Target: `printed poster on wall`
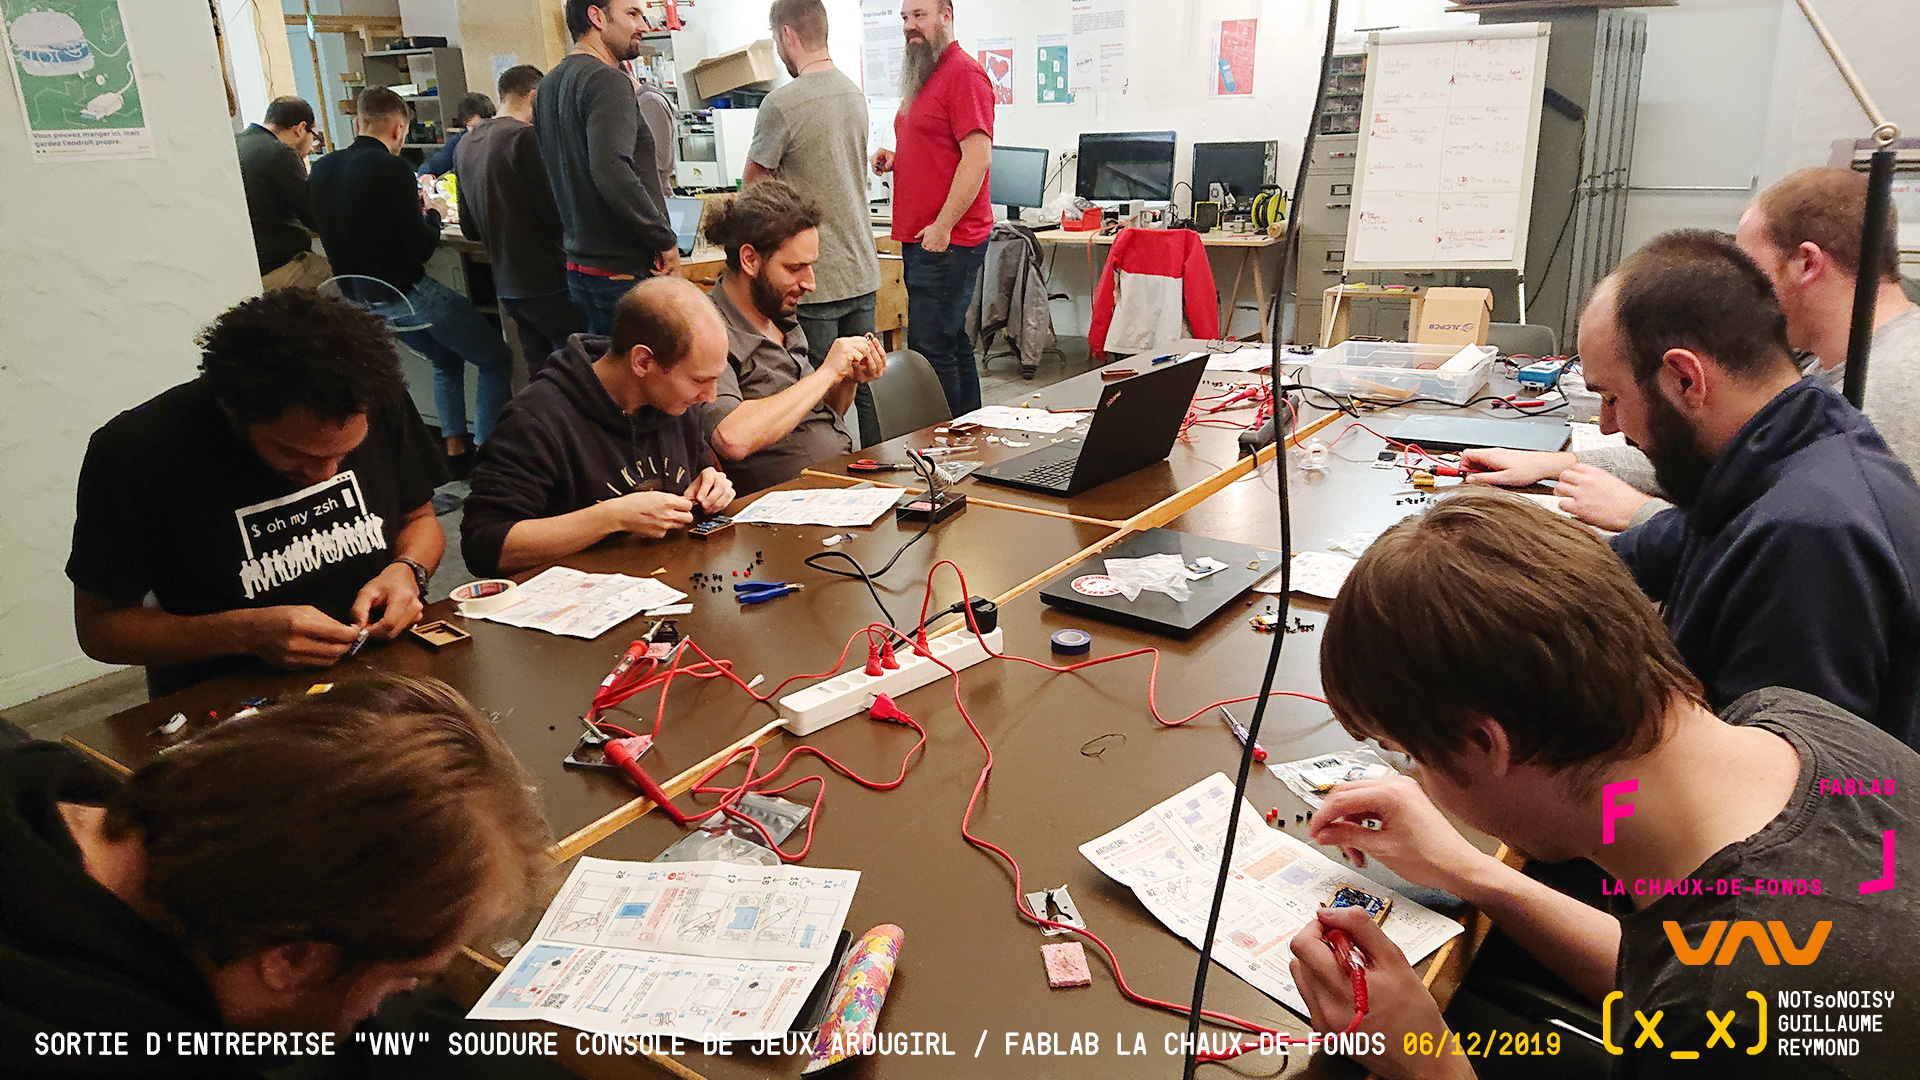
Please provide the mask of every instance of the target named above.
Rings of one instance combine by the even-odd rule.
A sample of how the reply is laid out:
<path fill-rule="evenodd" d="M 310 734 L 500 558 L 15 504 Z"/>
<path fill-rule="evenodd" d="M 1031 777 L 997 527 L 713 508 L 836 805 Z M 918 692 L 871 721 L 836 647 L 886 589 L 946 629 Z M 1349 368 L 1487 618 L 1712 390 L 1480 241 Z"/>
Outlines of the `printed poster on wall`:
<path fill-rule="evenodd" d="M 1069 54 L 1070 58 L 1069 90 L 1124 90 L 1127 82 L 1127 0 L 1070 0 Z"/>
<path fill-rule="evenodd" d="M 1251 96 L 1253 88 L 1258 19 L 1222 20 L 1216 24 L 1214 68 L 1211 81 L 1211 96 Z"/>
<path fill-rule="evenodd" d="M 153 137 L 145 118 L 135 62 L 118 0 L 0 0 L 0 42 L 9 56 L 15 86 L 37 161 L 154 157 Z"/>
<path fill-rule="evenodd" d="M 980 38 L 977 43 L 976 58 L 986 71 L 993 87 L 996 106 L 1011 106 L 1014 102 L 1014 76 L 1013 63 L 1016 41 L 1013 37 Z"/>
<path fill-rule="evenodd" d="M 1063 34 L 1038 36 L 1036 58 L 1037 84 L 1037 104 L 1073 104 L 1073 95 L 1068 87 L 1069 67 L 1068 36 Z"/>
<path fill-rule="evenodd" d="M 862 86 L 869 99 L 892 99 L 897 95 L 904 58 L 905 46 L 897 0 L 861 0 L 862 31 Z"/>

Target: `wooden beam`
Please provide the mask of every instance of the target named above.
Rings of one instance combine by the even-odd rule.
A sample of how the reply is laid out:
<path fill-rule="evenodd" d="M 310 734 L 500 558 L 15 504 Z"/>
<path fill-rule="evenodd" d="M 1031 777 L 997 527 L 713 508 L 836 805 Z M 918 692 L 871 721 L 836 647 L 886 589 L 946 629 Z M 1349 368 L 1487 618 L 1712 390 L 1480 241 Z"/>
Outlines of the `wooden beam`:
<path fill-rule="evenodd" d="M 357 33 L 363 36 L 372 35 L 395 37 L 403 36 L 402 19 L 395 17 L 312 14 L 311 18 L 315 31 L 321 33 Z M 309 16 L 297 14 L 285 14 L 284 23 L 289 26 L 306 27 Z"/>

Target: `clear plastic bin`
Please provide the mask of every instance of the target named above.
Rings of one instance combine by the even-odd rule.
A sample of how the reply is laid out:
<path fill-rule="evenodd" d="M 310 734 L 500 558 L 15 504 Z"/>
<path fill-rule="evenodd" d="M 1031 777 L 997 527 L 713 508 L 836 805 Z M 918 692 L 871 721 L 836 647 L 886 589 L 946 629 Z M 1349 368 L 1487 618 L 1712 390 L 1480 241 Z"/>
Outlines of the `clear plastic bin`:
<path fill-rule="evenodd" d="M 1492 362 L 1497 350 L 1490 346 L 1378 342 L 1349 340 L 1317 352 L 1311 363 L 1311 383 L 1329 392 L 1388 400 L 1427 396 L 1463 405 L 1488 385 Z"/>

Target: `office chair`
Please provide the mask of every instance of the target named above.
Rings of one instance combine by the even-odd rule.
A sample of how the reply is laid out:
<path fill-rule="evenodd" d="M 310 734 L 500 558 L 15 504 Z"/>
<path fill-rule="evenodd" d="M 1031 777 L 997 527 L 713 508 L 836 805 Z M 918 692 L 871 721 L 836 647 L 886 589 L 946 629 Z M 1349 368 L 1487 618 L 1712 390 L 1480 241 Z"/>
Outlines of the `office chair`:
<path fill-rule="evenodd" d="M 1520 324 L 1493 322 L 1488 325 L 1488 344 L 1494 346 L 1502 356 L 1525 355 L 1538 359 L 1558 355 L 1555 333 L 1552 328 L 1543 324 Z"/>
<path fill-rule="evenodd" d="M 875 438 L 862 431 L 862 438 L 869 443 L 882 442 L 953 418 L 938 377 L 925 357 L 915 351 L 902 349 L 889 353 L 886 373 L 869 385 L 880 430 Z"/>

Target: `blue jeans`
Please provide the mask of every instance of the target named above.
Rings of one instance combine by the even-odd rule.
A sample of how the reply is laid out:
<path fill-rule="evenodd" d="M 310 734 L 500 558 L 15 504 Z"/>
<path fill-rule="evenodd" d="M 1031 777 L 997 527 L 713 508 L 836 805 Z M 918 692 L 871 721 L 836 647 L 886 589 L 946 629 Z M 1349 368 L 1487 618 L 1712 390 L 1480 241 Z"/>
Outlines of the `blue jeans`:
<path fill-rule="evenodd" d="M 575 304 L 586 316 L 588 333 L 600 336 L 610 336 L 615 306 L 620 298 L 637 285 L 640 279 L 632 277 L 611 278 L 568 269 L 566 273 L 568 294 Z"/>
<path fill-rule="evenodd" d="M 903 244 L 903 277 L 908 296 L 908 345 L 927 359 L 940 379 L 951 413 L 957 417 L 981 407 L 981 395 L 978 370 L 971 339 L 966 335 L 965 322 L 988 246 L 983 242 L 970 248 L 951 244 L 945 251 L 930 254 L 918 243 Z"/>
<path fill-rule="evenodd" d="M 477 411 L 471 430 L 477 444 L 486 440 L 511 395 L 512 355 L 499 329 L 487 321 L 466 297 L 430 277 L 423 277 L 406 296 L 412 311 L 397 303 L 372 305 L 372 311 L 401 326 L 428 324 L 425 329 L 399 333 L 400 340 L 427 358 L 434 367 L 433 395 L 442 435 L 448 439 L 468 435 L 465 392 L 465 366 L 470 363 L 478 369 Z"/>
<path fill-rule="evenodd" d="M 876 324 L 877 296 L 871 292 L 843 300 L 818 303 L 802 303 L 797 306 L 797 319 L 807 339 L 810 357 L 817 368 L 835 341 L 841 337 L 860 337 L 873 331 Z M 859 429 L 857 442 L 862 447 L 878 441 L 873 436 L 879 431 L 877 414 L 869 384 L 857 386 L 854 407 Z"/>

